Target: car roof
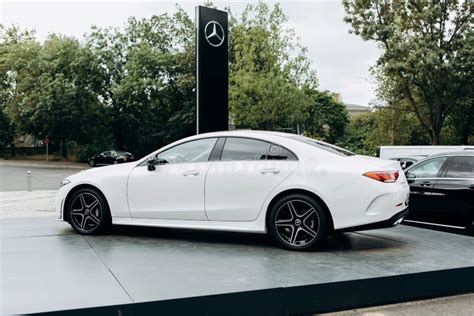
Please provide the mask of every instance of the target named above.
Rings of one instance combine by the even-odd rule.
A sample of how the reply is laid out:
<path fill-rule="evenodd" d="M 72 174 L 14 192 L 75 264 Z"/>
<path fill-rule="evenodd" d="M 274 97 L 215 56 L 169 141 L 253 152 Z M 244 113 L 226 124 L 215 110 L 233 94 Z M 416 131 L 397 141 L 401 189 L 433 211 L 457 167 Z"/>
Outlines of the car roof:
<path fill-rule="evenodd" d="M 271 131 L 255 130 L 244 129 L 240 129 L 238 130 L 224 131 L 220 131 L 207 133 L 199 134 L 201 136 L 226 136 L 245 135 L 271 135 L 285 137 L 289 137 L 296 134 L 280 132 Z"/>
<path fill-rule="evenodd" d="M 407 159 L 420 160 L 425 158 L 428 156 L 417 155 L 419 156 L 414 155 L 412 156 L 402 156 L 392 157 L 388 159 Z"/>
<path fill-rule="evenodd" d="M 428 158 L 443 156 L 474 156 L 474 150 L 463 150 L 465 151 L 447 152 L 443 153 L 439 153 L 428 156 Z"/>

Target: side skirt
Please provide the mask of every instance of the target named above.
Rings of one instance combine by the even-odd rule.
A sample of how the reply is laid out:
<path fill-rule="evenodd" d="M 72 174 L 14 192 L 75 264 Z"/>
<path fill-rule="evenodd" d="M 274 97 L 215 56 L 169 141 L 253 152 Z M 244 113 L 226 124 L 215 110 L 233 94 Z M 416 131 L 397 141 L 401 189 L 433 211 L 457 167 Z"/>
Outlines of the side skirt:
<path fill-rule="evenodd" d="M 265 227 L 259 227 L 258 221 L 248 222 L 215 221 L 184 220 L 155 219 L 141 218 L 131 218 L 113 217 L 111 222 L 115 225 L 147 226 L 152 227 L 180 228 L 189 229 L 211 230 L 220 231 L 246 232 L 253 233 L 260 233 L 265 234 L 266 232 Z"/>

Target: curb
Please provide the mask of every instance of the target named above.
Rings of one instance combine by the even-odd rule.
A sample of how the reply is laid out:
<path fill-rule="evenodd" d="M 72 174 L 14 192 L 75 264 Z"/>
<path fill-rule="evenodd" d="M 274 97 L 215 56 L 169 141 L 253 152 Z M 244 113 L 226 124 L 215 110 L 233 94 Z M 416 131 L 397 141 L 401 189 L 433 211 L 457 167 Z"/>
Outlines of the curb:
<path fill-rule="evenodd" d="M 23 162 L 7 162 L 1 161 L 0 163 L 0 167 L 3 166 L 9 166 L 24 167 L 39 168 L 60 169 L 71 169 L 82 170 L 89 169 L 89 166 L 85 165 L 83 166 L 77 165 L 63 165 L 47 164 Z"/>

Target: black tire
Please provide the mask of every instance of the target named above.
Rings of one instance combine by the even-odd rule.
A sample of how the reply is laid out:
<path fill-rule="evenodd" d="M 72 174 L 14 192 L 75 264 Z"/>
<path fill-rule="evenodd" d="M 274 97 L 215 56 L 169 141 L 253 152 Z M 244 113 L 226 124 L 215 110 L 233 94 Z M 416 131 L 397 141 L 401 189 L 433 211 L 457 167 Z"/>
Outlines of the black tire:
<path fill-rule="evenodd" d="M 89 162 L 89 166 L 91 167 L 95 167 L 95 163 L 94 160 L 90 160 Z"/>
<path fill-rule="evenodd" d="M 98 190 L 91 188 L 82 188 L 73 193 L 73 194 L 68 200 L 66 208 L 68 221 L 74 230 L 78 233 L 84 235 L 91 235 L 105 232 L 111 224 L 111 217 L 109 208 L 105 198 Z"/>
<path fill-rule="evenodd" d="M 303 194 L 290 194 L 279 199 L 270 209 L 267 224 L 268 230 L 276 242 L 284 249 L 303 251 L 313 249 L 322 241 L 325 239 L 329 230 L 329 222 L 325 210 L 321 204 L 311 197 Z"/>
<path fill-rule="evenodd" d="M 114 160 L 113 164 L 117 164 L 120 163 L 116 160 Z"/>

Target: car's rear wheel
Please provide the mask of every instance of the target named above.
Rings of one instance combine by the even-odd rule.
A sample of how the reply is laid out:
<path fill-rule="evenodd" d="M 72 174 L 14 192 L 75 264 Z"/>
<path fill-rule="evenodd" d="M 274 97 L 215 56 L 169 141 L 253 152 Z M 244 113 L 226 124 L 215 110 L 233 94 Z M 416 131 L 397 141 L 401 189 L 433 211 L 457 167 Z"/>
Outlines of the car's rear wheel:
<path fill-rule="evenodd" d="M 109 209 L 105 199 L 97 190 L 90 188 L 84 188 L 74 192 L 74 193 L 69 200 L 67 207 L 69 222 L 74 230 L 80 234 L 89 235 L 104 232 L 111 222 Z"/>
<path fill-rule="evenodd" d="M 89 162 L 89 166 L 92 167 L 96 166 L 95 165 L 95 164 L 94 160 L 90 160 Z"/>
<path fill-rule="evenodd" d="M 268 230 L 278 244 L 284 248 L 292 250 L 306 250 L 314 248 L 318 243 L 326 237 L 328 230 L 328 222 L 326 214 L 321 204 L 311 197 L 303 194 L 293 194 L 282 197 L 271 208 L 268 219 Z"/>

